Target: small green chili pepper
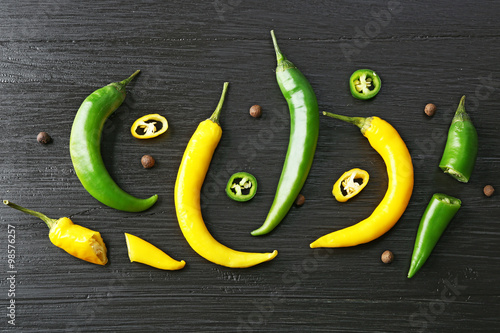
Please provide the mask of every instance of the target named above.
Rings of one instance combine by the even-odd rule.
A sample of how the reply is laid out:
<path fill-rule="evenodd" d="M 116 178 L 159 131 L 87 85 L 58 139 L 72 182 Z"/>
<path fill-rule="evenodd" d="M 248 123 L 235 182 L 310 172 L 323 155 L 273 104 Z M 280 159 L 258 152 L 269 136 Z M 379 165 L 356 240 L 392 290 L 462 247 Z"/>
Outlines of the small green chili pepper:
<path fill-rule="evenodd" d="M 116 184 L 107 171 L 102 158 L 100 148 L 101 136 L 105 121 L 125 100 L 126 94 L 125 86 L 140 72 L 136 71 L 132 76 L 120 82 L 114 82 L 95 91 L 83 101 L 75 117 L 72 127 L 69 146 L 71 158 L 76 174 L 84 187 L 92 196 L 107 206 L 120 210 L 131 212 L 143 211 L 151 207 L 157 201 L 158 195 L 154 195 L 145 199 L 136 198 L 123 190 Z"/>
<path fill-rule="evenodd" d="M 408 274 L 408 278 L 413 277 L 416 272 L 423 266 L 449 223 L 461 206 L 461 200 L 441 193 L 435 193 L 432 197 L 421 219 L 416 238 L 410 268 Z"/>
<path fill-rule="evenodd" d="M 226 192 L 228 197 L 236 201 L 243 202 L 247 201 L 251 199 L 255 196 L 257 189 L 257 183 L 256 178 L 252 175 L 248 173 L 244 172 L 239 172 L 232 175 L 229 180 L 226 187 Z"/>
<path fill-rule="evenodd" d="M 271 31 L 274 46 L 277 59 L 276 78 L 281 91 L 288 104 L 290 115 L 290 126 L 289 143 L 282 171 L 274 199 L 265 221 L 259 228 L 250 233 L 254 236 L 265 235 L 274 229 L 284 218 L 294 203 L 306 180 L 313 162 L 319 134 L 319 112 L 317 98 L 310 83 L 297 67 L 282 54 L 279 48 L 273 31 Z"/>
<path fill-rule="evenodd" d="M 349 84 L 352 96 L 358 99 L 365 100 L 373 98 L 377 95 L 380 90 L 381 86 L 381 80 L 379 76 L 373 71 L 369 69 L 359 69 L 351 75 Z"/>
<path fill-rule="evenodd" d="M 463 96 L 457 109 L 449 129 L 448 136 L 444 152 L 441 160 L 439 166 L 444 172 L 449 174 L 456 179 L 461 182 L 467 183 L 472 173 L 477 156 L 478 146 L 478 138 L 476 130 L 470 118 L 465 109 L 465 96 Z"/>

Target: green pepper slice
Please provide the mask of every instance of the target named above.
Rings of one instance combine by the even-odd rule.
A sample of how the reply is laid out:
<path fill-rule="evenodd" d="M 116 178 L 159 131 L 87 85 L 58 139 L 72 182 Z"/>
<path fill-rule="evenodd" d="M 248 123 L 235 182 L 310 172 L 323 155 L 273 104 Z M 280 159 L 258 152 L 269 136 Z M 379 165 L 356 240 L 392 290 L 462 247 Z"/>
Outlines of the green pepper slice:
<path fill-rule="evenodd" d="M 359 69 L 351 75 L 349 84 L 352 96 L 358 99 L 363 100 L 371 99 L 377 95 L 380 90 L 381 86 L 381 80 L 379 76 L 372 70 L 368 69 Z"/>
<path fill-rule="evenodd" d="M 432 197 L 421 219 L 416 238 L 409 271 L 408 274 L 408 278 L 411 278 L 424 264 L 430 255 L 435 246 L 448 225 L 461 206 L 461 200 L 457 198 L 441 193 L 435 193 Z"/>
<path fill-rule="evenodd" d="M 251 199 L 255 196 L 257 189 L 257 183 L 256 178 L 252 175 L 246 172 L 237 172 L 231 176 L 227 184 L 226 188 L 226 192 L 228 197 L 236 201 L 243 202 L 247 201 Z"/>

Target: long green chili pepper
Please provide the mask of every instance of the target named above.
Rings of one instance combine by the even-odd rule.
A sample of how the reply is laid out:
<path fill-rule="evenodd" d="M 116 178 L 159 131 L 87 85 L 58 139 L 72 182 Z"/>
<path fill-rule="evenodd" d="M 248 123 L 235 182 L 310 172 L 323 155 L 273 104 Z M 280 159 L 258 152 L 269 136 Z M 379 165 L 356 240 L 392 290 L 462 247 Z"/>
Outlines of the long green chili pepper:
<path fill-rule="evenodd" d="M 416 272 L 423 266 L 449 223 L 461 206 L 461 200 L 447 195 L 446 194 L 436 193 L 432 197 L 421 219 L 416 238 L 410 268 L 408 274 L 408 278 L 413 277 Z"/>
<path fill-rule="evenodd" d="M 449 129 L 448 136 L 444 152 L 441 160 L 439 166 L 444 172 L 449 174 L 456 179 L 461 182 L 467 183 L 473 170 L 477 155 L 478 147 L 478 138 L 476 130 L 470 118 L 465 109 L 465 96 L 463 96 L 457 109 Z"/>
<path fill-rule="evenodd" d="M 250 233 L 254 236 L 267 234 L 279 224 L 288 212 L 303 186 L 306 180 L 313 161 L 319 133 L 319 115 L 317 99 L 311 86 L 306 78 L 280 51 L 273 31 L 271 31 L 274 46 L 277 58 L 276 78 L 281 91 L 288 104 L 291 122 L 289 144 L 284 164 L 274 200 L 267 217 L 262 226 Z"/>
<path fill-rule="evenodd" d="M 134 197 L 122 190 L 113 180 L 109 174 L 102 160 L 100 149 L 100 143 L 103 126 L 106 120 L 124 101 L 126 94 L 125 86 L 140 72 L 136 71 L 132 76 L 120 82 L 114 82 L 95 91 L 83 101 L 75 117 L 71 131 L 70 144 L 70 153 L 75 171 L 85 189 L 95 198 L 107 206 L 120 210 L 132 212 L 137 212 L 145 210 L 152 206 L 157 200 L 157 194 L 144 200 Z"/>

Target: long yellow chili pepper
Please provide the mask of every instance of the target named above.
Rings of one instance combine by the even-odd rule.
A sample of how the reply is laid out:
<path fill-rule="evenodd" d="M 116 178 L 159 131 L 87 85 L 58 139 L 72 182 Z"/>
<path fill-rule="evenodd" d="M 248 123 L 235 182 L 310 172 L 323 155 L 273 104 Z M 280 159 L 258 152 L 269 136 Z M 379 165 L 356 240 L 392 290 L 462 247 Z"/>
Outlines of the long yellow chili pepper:
<path fill-rule="evenodd" d="M 41 213 L 24 208 L 6 200 L 2 200 L 4 204 L 28 214 L 35 216 L 41 219 L 46 223 L 50 230 L 49 237 L 53 244 L 75 257 L 99 265 L 105 265 L 108 260 L 106 255 L 107 250 L 99 232 L 93 231 L 87 228 L 74 224 L 69 218 L 65 217 L 55 220 L 48 217 Z"/>
<path fill-rule="evenodd" d="M 253 253 L 236 251 L 223 245 L 213 238 L 207 229 L 202 217 L 200 202 L 200 192 L 214 152 L 221 138 L 222 130 L 218 122 L 228 85 L 226 81 L 223 90 L 222 95 L 216 109 L 210 118 L 200 123 L 197 129 L 191 138 L 184 153 L 179 169 L 175 186 L 175 204 L 178 221 L 183 234 L 189 244 L 199 255 L 212 262 L 226 267 L 241 268 L 253 266 L 272 259 L 277 255 L 277 251 L 270 253 Z"/>
<path fill-rule="evenodd" d="M 324 112 L 322 114 L 357 125 L 361 130 L 362 134 L 368 139 L 370 144 L 382 157 L 386 165 L 388 177 L 388 189 L 383 199 L 370 216 L 364 220 L 352 226 L 333 232 L 322 237 L 310 244 L 310 248 L 325 247 L 348 247 L 369 242 L 383 235 L 395 225 L 402 215 L 408 205 L 413 189 L 414 182 L 412 161 L 408 149 L 398 133 L 389 123 L 377 117 L 362 118 L 358 117 L 347 117 Z"/>

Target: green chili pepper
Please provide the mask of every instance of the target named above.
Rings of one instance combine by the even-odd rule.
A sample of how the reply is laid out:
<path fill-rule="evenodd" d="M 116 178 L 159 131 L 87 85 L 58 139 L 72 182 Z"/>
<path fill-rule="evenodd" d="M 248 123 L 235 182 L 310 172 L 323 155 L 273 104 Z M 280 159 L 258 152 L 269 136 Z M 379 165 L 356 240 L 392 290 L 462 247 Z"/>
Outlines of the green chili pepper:
<path fill-rule="evenodd" d="M 421 219 L 416 238 L 410 268 L 408 274 L 408 278 L 413 277 L 416 272 L 423 266 L 429 256 L 449 223 L 461 206 L 461 200 L 447 195 L 446 194 L 436 193 L 432 197 Z"/>
<path fill-rule="evenodd" d="M 229 197 L 230 198 L 236 201 L 243 202 L 247 201 L 251 199 L 255 196 L 257 189 L 257 183 L 256 178 L 252 175 L 248 173 L 244 172 L 239 172 L 232 175 L 229 180 L 226 187 L 226 192 Z"/>
<path fill-rule="evenodd" d="M 291 119 L 289 145 L 274 200 L 266 219 L 262 226 L 250 233 L 255 236 L 267 234 L 279 224 L 292 206 L 306 180 L 313 161 L 319 133 L 319 115 L 317 99 L 311 86 L 306 78 L 280 51 L 273 31 L 271 31 L 274 46 L 277 58 L 276 78 L 281 91 L 288 104 Z"/>
<path fill-rule="evenodd" d="M 107 206 L 120 210 L 132 212 L 137 212 L 145 210 L 152 206 L 157 200 L 157 194 L 144 200 L 134 197 L 124 191 L 113 181 L 106 168 L 101 157 L 100 148 L 101 133 L 106 120 L 124 101 L 126 94 L 125 86 L 140 72 L 136 72 L 126 80 L 112 83 L 95 91 L 84 100 L 75 117 L 71 131 L 70 144 L 70 153 L 75 171 L 85 189 L 95 198 Z"/>
<path fill-rule="evenodd" d="M 477 156 L 478 146 L 478 138 L 476 130 L 470 118 L 465 109 L 465 96 L 463 96 L 457 109 L 449 129 L 448 136 L 444 152 L 441 160 L 439 166 L 444 172 L 449 174 L 456 179 L 461 182 L 467 183 L 472 173 Z"/>
<path fill-rule="evenodd" d="M 359 69 L 351 75 L 349 84 L 352 96 L 358 99 L 365 100 L 373 98 L 377 95 L 380 90 L 381 86 L 381 80 L 379 76 L 373 71 L 369 69 Z"/>

